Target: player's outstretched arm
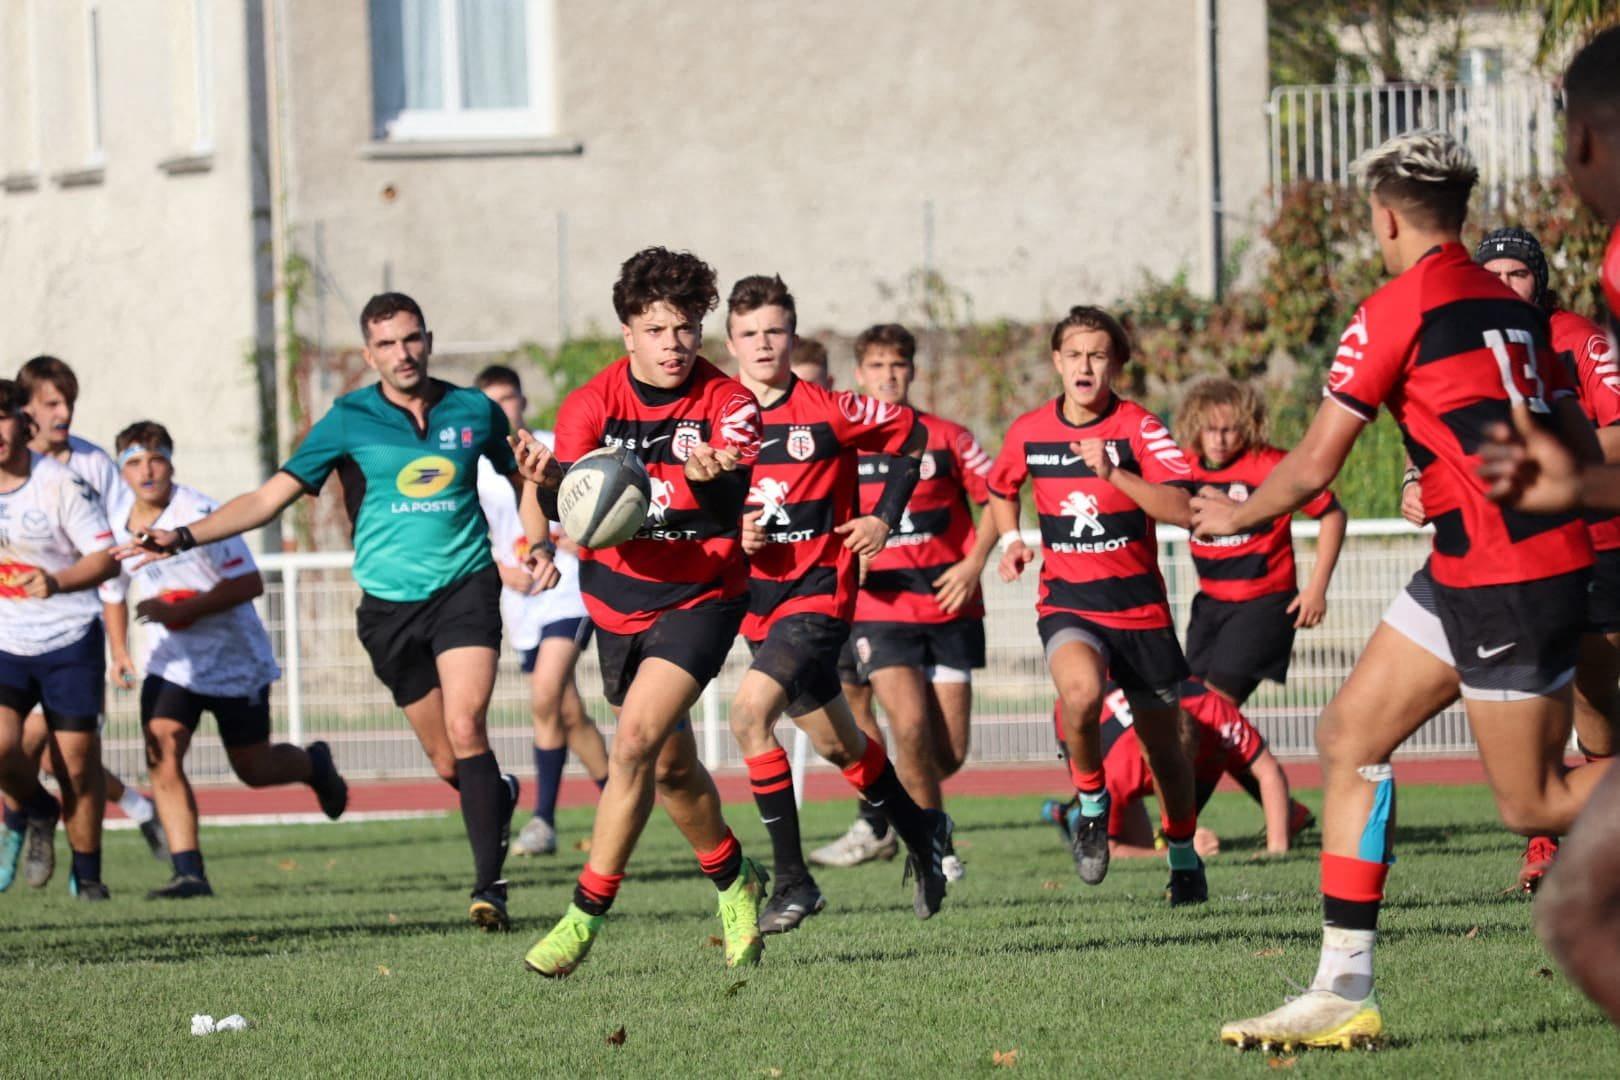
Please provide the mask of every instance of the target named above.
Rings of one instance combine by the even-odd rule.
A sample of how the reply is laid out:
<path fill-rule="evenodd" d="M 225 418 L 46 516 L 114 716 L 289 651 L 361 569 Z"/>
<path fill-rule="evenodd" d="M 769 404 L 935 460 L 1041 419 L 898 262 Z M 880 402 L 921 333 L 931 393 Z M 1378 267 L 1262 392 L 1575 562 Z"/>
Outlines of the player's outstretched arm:
<path fill-rule="evenodd" d="M 1342 506 L 1336 505 L 1321 516 L 1316 560 L 1309 582 L 1289 606 L 1288 612 L 1295 615 L 1295 628 L 1312 628 L 1320 624 L 1327 611 L 1327 591 L 1341 551 L 1347 530 L 1348 516 Z"/>
<path fill-rule="evenodd" d="M 1284 853 L 1290 849 L 1289 826 L 1291 795 L 1289 784 L 1280 764 L 1268 748 L 1263 748 L 1249 766 L 1249 771 L 1258 783 L 1266 826 L 1266 851 L 1273 854 Z"/>
<path fill-rule="evenodd" d="M 289 473 L 279 470 L 254 491 L 238 496 L 204 518 L 175 530 L 152 529 L 138 535 L 129 542 L 112 550 L 119 560 L 143 556 L 142 564 L 200 545 L 220 541 L 261 527 L 272 520 L 304 493 L 303 483 Z"/>
<path fill-rule="evenodd" d="M 1205 487 L 1191 501 L 1193 531 L 1200 536 L 1227 536 L 1247 531 L 1265 522 L 1297 512 L 1334 480 L 1367 422 L 1330 399 L 1321 406 L 1303 440 L 1283 458 L 1245 502 L 1236 503 L 1214 488 Z"/>

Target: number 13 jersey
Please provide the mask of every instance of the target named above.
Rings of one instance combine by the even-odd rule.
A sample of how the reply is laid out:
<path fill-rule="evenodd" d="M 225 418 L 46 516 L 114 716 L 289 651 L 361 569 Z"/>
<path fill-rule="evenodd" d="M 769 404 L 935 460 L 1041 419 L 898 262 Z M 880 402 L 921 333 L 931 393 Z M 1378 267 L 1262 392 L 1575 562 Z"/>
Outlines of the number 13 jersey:
<path fill-rule="evenodd" d="M 1509 421 L 1510 403 L 1523 400 L 1540 419 L 1550 419 L 1550 403 L 1575 393 L 1566 373 L 1554 360 L 1546 317 L 1474 262 L 1460 244 L 1437 246 L 1366 300 L 1341 338 L 1324 394 L 1366 422 L 1372 422 L 1383 404 L 1400 426 L 1411 461 L 1420 469 L 1424 506 L 1435 528 L 1431 569 L 1436 582 L 1457 589 L 1543 579 L 1590 566 L 1594 558 L 1584 525 L 1575 515 L 1545 516 L 1520 513 L 1490 502 L 1477 472 L 1482 433 L 1490 424 Z"/>

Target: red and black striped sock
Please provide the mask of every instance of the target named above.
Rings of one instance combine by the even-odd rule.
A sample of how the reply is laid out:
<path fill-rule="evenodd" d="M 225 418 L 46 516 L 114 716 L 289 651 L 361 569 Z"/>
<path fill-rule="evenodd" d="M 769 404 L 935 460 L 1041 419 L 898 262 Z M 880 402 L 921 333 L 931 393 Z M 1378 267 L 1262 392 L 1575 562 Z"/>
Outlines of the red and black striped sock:
<path fill-rule="evenodd" d="M 779 883 L 801 880 L 809 875 L 803 857 L 799 818 L 794 796 L 791 769 L 786 752 L 780 746 L 757 756 L 745 758 L 752 793 L 762 821 L 770 835 L 776 877 Z"/>
<path fill-rule="evenodd" d="M 695 852 L 702 871 L 715 885 L 718 890 L 723 892 L 730 887 L 741 873 L 742 865 L 742 850 L 732 831 L 728 828 L 725 836 L 715 848 L 708 852 Z"/>
<path fill-rule="evenodd" d="M 579 876 L 574 893 L 573 902 L 576 907 L 590 915 L 599 916 L 604 915 L 612 905 L 625 875 L 621 873 L 615 874 L 600 874 L 587 865 Z"/>
<path fill-rule="evenodd" d="M 892 822 L 901 839 L 913 850 L 925 852 L 932 841 L 932 826 L 929 816 L 912 798 L 900 782 L 883 744 L 869 737 L 861 759 L 843 770 L 842 775 L 863 795 L 863 807 L 869 807 L 885 815 L 886 823 Z M 875 834 L 881 837 L 886 829 Z"/>

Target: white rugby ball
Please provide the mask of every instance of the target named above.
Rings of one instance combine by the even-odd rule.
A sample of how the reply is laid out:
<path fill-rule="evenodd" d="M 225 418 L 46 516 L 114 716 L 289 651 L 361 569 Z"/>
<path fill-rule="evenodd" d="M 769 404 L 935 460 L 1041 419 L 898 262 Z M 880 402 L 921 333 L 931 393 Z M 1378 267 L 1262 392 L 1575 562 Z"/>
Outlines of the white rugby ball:
<path fill-rule="evenodd" d="M 586 454 L 572 465 L 562 480 L 558 495 L 558 511 L 563 532 L 581 546 L 594 549 L 612 547 L 633 537 L 641 528 L 647 517 L 650 499 L 650 480 L 644 465 L 634 453 L 622 447 L 604 447 Z"/>

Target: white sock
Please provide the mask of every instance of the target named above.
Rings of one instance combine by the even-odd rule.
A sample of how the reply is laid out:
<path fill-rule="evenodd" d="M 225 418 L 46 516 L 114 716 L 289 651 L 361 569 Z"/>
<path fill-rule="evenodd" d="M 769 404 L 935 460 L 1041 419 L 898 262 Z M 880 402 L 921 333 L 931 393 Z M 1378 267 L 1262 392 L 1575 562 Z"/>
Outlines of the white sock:
<path fill-rule="evenodd" d="M 122 811 L 138 825 L 148 823 L 155 815 L 155 808 L 153 803 L 132 786 L 126 785 L 123 796 L 119 800 L 119 805 Z"/>
<path fill-rule="evenodd" d="M 1334 927 L 1324 927 L 1324 940 L 1318 969 L 1311 985 L 1312 990 L 1327 990 L 1354 1002 L 1364 1000 L 1371 994 L 1373 987 L 1373 954 L 1376 931 L 1351 930 Z"/>

